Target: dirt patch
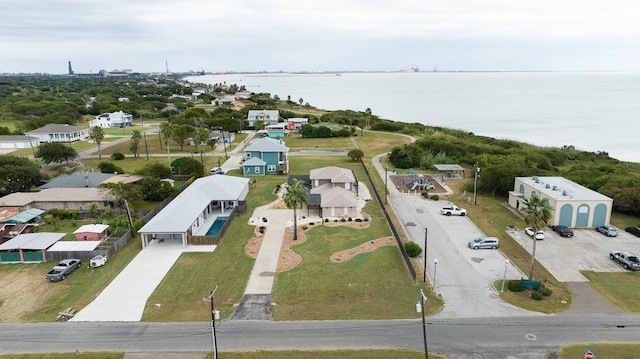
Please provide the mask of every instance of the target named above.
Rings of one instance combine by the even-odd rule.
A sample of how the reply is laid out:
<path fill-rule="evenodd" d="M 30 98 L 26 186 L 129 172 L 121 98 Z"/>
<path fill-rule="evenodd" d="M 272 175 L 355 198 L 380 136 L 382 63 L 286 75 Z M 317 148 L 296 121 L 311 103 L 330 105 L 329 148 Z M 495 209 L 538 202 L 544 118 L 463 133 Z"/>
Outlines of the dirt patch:
<path fill-rule="evenodd" d="M 0 322 L 20 322 L 25 315 L 37 308 L 41 308 L 43 304 L 52 296 L 54 291 L 50 291 L 50 286 L 60 284 L 47 282 L 42 271 L 34 266 L 18 264 L 12 265 L 7 264 L 13 270 L 2 273 L 2 278 L 0 282 Z M 56 318 L 51 318 L 52 322 Z"/>
<path fill-rule="evenodd" d="M 330 260 L 337 263 L 346 261 L 361 253 L 371 252 L 382 246 L 393 245 L 396 243 L 394 237 L 390 236 L 386 237 L 361 244 L 360 246 L 343 251 L 333 254 L 330 258 Z"/>

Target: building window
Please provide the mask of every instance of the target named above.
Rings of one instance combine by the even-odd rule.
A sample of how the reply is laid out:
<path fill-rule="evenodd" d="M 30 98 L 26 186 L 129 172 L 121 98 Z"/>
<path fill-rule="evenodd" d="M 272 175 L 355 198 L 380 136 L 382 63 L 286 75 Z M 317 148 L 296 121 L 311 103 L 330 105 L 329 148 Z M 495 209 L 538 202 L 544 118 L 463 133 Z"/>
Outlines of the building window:
<path fill-rule="evenodd" d="M 260 173 L 260 167 L 255 167 L 255 173 L 258 174 Z"/>
<path fill-rule="evenodd" d="M 275 172 L 276 170 L 276 166 L 274 165 L 268 165 L 267 167 L 267 171 L 270 172 Z"/>

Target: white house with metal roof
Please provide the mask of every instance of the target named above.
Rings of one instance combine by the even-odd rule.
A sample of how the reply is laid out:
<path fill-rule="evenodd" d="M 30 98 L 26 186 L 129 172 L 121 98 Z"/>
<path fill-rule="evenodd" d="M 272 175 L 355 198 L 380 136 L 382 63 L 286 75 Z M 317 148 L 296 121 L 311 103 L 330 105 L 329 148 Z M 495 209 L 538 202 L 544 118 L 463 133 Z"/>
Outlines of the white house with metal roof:
<path fill-rule="evenodd" d="M 139 230 L 143 248 L 147 247 L 151 240 L 179 240 L 184 248 L 188 245 L 188 236 L 204 236 L 211 233 L 212 229 L 222 220 L 226 221 L 234 209 L 240 202 L 245 200 L 249 190 L 249 178 L 221 175 L 203 177 L 196 180 L 175 198 Z"/>
<path fill-rule="evenodd" d="M 110 113 L 103 113 L 95 117 L 94 120 L 90 121 L 90 127 L 113 128 L 117 128 L 128 127 L 133 126 L 133 115 L 126 113 L 122 111 L 117 111 Z"/>
<path fill-rule="evenodd" d="M 562 177 L 544 177 L 535 176 L 531 177 L 515 177 L 514 190 L 509 192 L 509 205 L 518 210 L 522 211 L 522 200 L 531 198 L 534 194 L 547 201 L 553 210 L 549 225 L 562 225 L 573 228 L 590 228 L 610 224 L 613 199 Z"/>
<path fill-rule="evenodd" d="M 66 124 L 49 124 L 31 131 L 27 132 L 27 135 L 37 138 L 40 143 L 62 142 L 64 143 L 80 141 L 84 140 L 88 138 L 88 133 L 87 129 L 81 128 Z"/>

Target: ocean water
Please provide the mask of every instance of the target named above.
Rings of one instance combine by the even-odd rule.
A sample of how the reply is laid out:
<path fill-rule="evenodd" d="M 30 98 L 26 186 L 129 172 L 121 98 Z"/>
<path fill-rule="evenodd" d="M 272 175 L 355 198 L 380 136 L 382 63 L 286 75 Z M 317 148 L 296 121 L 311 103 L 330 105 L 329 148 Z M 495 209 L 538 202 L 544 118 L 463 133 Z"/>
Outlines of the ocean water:
<path fill-rule="evenodd" d="M 606 152 L 612 157 L 625 161 L 640 162 L 640 73 L 504 72 L 470 73 L 427 72 L 413 73 L 401 73 L 282 74 L 245 74 L 211 75 L 186 78 L 192 82 L 239 84 L 254 92 L 267 92 L 286 100 L 288 95 L 295 103 L 301 98 L 313 106 L 327 110 L 348 109 L 360 111 L 370 108 L 373 114 L 389 120 L 461 129 L 480 135 L 521 141 L 538 145 L 560 147 L 564 145 L 572 145 L 581 150 Z"/>

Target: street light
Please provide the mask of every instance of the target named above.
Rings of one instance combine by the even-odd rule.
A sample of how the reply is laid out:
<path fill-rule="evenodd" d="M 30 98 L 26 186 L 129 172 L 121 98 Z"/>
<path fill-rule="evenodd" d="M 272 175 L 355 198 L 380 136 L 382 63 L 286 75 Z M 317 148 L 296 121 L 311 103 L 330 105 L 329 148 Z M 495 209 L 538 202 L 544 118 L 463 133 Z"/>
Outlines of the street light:
<path fill-rule="evenodd" d="M 434 292 L 436 292 L 436 281 L 437 269 L 438 259 L 436 258 L 434 258 L 434 271 L 433 288 Z"/>
<path fill-rule="evenodd" d="M 387 173 L 388 169 L 388 166 L 385 165 L 384 167 L 385 173 L 385 206 L 388 202 L 387 203 L 388 191 L 388 184 L 387 186 L 388 181 L 388 177 Z"/>
<path fill-rule="evenodd" d="M 426 359 L 428 359 L 428 348 L 427 339 L 426 328 L 425 311 L 425 307 L 427 299 L 422 289 L 420 289 L 420 292 L 421 296 L 418 303 L 416 305 L 416 310 L 422 314 L 422 319 L 423 337 L 425 356 Z"/>
<path fill-rule="evenodd" d="M 504 291 L 504 288 L 506 279 L 506 275 L 508 266 L 510 263 L 509 259 L 506 259 L 505 262 L 505 266 L 504 271 L 503 280 L 501 288 L 501 293 L 505 292 Z"/>
<path fill-rule="evenodd" d="M 212 339 L 212 343 L 213 359 L 217 359 L 218 355 L 217 346 L 217 342 L 215 324 L 215 320 L 219 318 L 219 311 L 214 310 L 214 296 L 218 287 L 217 284 L 211 292 L 209 296 L 202 299 L 210 302 L 211 320 Z"/>
<path fill-rule="evenodd" d="M 475 170 L 474 171 L 474 205 L 478 204 L 477 203 L 477 197 L 476 193 L 477 189 L 477 180 L 479 175 L 480 169 L 480 168 L 477 162 L 474 165 Z"/>

